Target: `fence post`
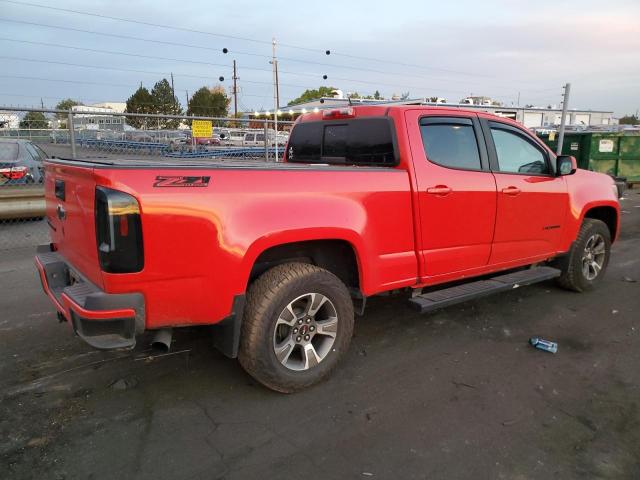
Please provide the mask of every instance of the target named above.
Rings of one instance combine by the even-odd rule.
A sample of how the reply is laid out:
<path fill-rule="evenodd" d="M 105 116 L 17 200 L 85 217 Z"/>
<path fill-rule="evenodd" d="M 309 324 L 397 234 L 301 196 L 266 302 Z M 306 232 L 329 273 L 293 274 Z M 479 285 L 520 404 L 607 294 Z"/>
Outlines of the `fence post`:
<path fill-rule="evenodd" d="M 269 160 L 269 149 L 268 128 L 268 122 L 265 118 L 264 127 L 264 139 L 265 157 L 265 161 L 268 162 Z"/>
<path fill-rule="evenodd" d="M 68 118 L 67 120 L 69 132 L 69 137 L 71 148 L 71 154 L 73 159 L 76 159 L 76 153 L 75 136 L 73 122 L 73 114 L 71 109 L 69 109 L 68 114 Z"/>

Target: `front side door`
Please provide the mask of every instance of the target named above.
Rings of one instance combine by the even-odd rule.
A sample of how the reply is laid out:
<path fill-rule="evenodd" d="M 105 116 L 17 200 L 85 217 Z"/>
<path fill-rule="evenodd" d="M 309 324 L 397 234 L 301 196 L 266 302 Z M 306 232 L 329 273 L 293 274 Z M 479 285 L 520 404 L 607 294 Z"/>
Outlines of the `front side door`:
<path fill-rule="evenodd" d="M 497 194 L 497 211 L 495 232 L 491 255 L 490 264 L 498 264 L 556 253 L 568 202 L 565 178 L 556 176 L 550 160 L 549 152 L 527 132 L 510 124 L 485 119 L 481 119 L 487 145 L 491 167 L 496 180 Z"/>
<path fill-rule="evenodd" d="M 467 113 L 445 115 L 427 114 L 418 110 L 406 111 L 406 117 L 417 186 L 418 218 L 416 229 L 419 236 L 419 250 L 423 264 L 423 278 L 441 276 L 485 267 L 489 260 L 496 213 L 496 190 L 495 181 L 489 169 L 485 145 L 479 123 L 476 115 Z"/>

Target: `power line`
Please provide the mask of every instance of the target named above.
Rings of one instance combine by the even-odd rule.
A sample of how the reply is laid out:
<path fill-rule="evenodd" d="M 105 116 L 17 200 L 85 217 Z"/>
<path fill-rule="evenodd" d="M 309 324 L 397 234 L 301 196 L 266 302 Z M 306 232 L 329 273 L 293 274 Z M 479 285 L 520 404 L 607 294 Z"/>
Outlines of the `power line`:
<path fill-rule="evenodd" d="M 85 65 L 58 61 L 29 59 L 18 57 L 0 56 L 0 58 L 21 61 L 52 64 L 55 64 L 85 68 L 92 68 L 104 70 L 113 70 L 166 76 L 166 73 L 123 68 L 121 67 L 109 67 L 94 65 Z M 368 85 L 387 86 L 394 88 L 404 88 L 425 90 L 427 89 L 441 91 L 446 91 L 450 93 L 461 93 L 465 94 L 466 90 L 450 90 L 439 87 L 432 87 L 413 85 L 403 85 L 381 82 L 374 82 L 363 80 L 350 79 L 341 77 L 333 77 L 332 79 L 346 82 L 357 83 Z M 175 73 L 176 76 L 199 78 L 212 80 L 212 76 L 206 76 Z M 279 85 L 308 89 L 308 86 L 283 83 Z M 139 56 L 150 58 L 171 60 L 163 57 L 159 57 L 143 56 Z M 269 82 L 261 82 L 255 81 L 251 82 L 244 80 L 248 83 L 258 83 L 269 84 Z M 296 72 L 284 71 L 279 72 L 296 75 Z M 83 47 L 72 47 L 70 48 L 85 50 Z M 44 44 L 44 42 L 29 42 L 28 43 Z M 259 69 L 253 68 L 253 70 L 270 71 L 265 69 Z M 139 55 L 125 53 L 124 55 L 137 56 Z M 298 74 L 308 76 L 317 76 L 310 74 Z M 56 46 L 54 43 L 49 45 Z M 114 52 L 108 53 L 120 54 Z"/>
<path fill-rule="evenodd" d="M 46 5 L 24 2 L 19 2 L 11 0 L 0 0 L 0 1 L 17 5 L 41 8 L 51 10 L 88 16 L 135 24 L 175 30 L 180 31 L 209 35 L 218 37 L 270 45 L 271 42 L 244 37 L 197 30 L 188 28 L 154 23 L 112 16 L 57 7 Z"/>
<path fill-rule="evenodd" d="M 35 98 L 39 99 L 60 100 L 65 100 L 69 97 L 63 96 L 59 97 L 36 95 L 28 95 L 9 92 L 0 92 L 0 96 L 1 95 L 12 97 Z M 78 99 L 81 100 L 95 102 L 103 102 L 105 99 L 101 99 L 83 98 L 82 97 Z M 158 106 L 158 103 L 146 102 L 139 102 L 136 104 L 141 105 Z M 207 105 L 186 105 L 186 107 L 207 108 Z M 153 112 L 134 112 L 137 113 L 146 113 L 153 114 Z M 78 111 L 77 114 L 82 114 L 82 112 Z"/>
<path fill-rule="evenodd" d="M 218 33 L 209 31 L 205 31 L 176 26 L 143 21 L 83 11 L 27 2 L 20 2 L 12 0 L 0 0 L 0 1 L 17 5 L 45 9 L 62 12 L 88 16 L 116 21 L 167 29 L 178 31 L 208 35 L 217 37 L 268 45 L 272 45 L 269 41 Z M 347 58 L 371 61 L 387 64 L 391 64 L 434 71 L 441 71 L 445 73 L 450 73 L 477 77 L 482 75 L 472 72 L 467 72 L 409 63 L 371 57 L 360 56 L 356 55 L 326 50 L 325 52 L 330 54 Z M 281 43 L 282 47 L 316 53 L 322 52 L 322 50 L 285 43 Z"/>
<path fill-rule="evenodd" d="M 29 59 L 20 57 L 0 56 L 0 59 L 38 63 L 52 64 L 85 68 L 103 70 L 108 70 L 128 72 L 147 74 L 154 75 L 158 75 L 166 78 L 169 74 L 165 72 L 143 70 L 118 67 L 108 67 L 101 65 L 90 65 L 39 59 Z M 174 76 L 180 77 L 204 79 L 209 81 L 213 80 L 211 76 L 198 75 L 183 73 L 178 73 L 174 72 Z M 256 83 L 268 85 L 272 82 L 252 81 L 245 80 L 244 83 Z M 284 84 L 280 84 L 283 85 L 298 88 L 310 88 L 304 85 Z"/>
<path fill-rule="evenodd" d="M 150 39 L 128 35 L 116 34 L 95 31 L 55 25 L 11 19 L 0 17 L 0 21 L 5 22 L 22 24 L 35 26 L 104 36 L 152 43 L 157 44 L 199 49 L 221 53 L 222 49 L 193 44 Z M 334 64 L 296 58 L 279 56 L 281 60 L 285 60 L 290 62 L 316 65 L 344 69 L 404 77 L 408 76 L 418 78 L 432 78 L 421 75 L 401 73 L 397 73 L 375 69 L 342 64 Z M 255 53 L 231 49 L 227 49 L 227 53 L 265 58 L 272 58 L 268 55 Z M 14 39 L 7 39 L 11 41 L 19 41 Z M 448 80 L 460 82 L 462 80 Z M 476 76 L 485 77 L 482 75 L 474 75 Z"/>
<path fill-rule="evenodd" d="M 89 52 L 149 59 L 213 66 L 231 68 L 229 65 L 197 60 L 147 55 L 117 51 L 97 49 L 47 42 L 42 42 L 4 37 L 0 37 L 0 40 L 17 43 L 69 49 Z M 441 87 L 431 87 L 400 85 L 393 83 L 371 82 L 341 77 L 332 77 L 332 79 L 357 83 L 380 85 L 384 85 L 393 87 L 438 89 L 442 90 Z M 320 79 L 322 75 L 318 73 L 313 73 L 297 72 L 286 70 L 280 70 L 281 73 L 316 78 Z M 248 70 L 267 72 L 271 72 L 271 70 L 262 68 L 250 67 L 242 67 Z M 407 75 L 389 73 L 375 70 L 367 70 L 371 72 L 389 75 L 394 75 L 405 76 Z M 427 77 L 415 76 L 413 77 L 423 78 Z M 455 90 L 455 92 L 460 92 L 463 90 Z M 448 90 L 450 93 L 454 90 Z"/>
<path fill-rule="evenodd" d="M 140 84 L 122 84 L 101 82 L 97 82 L 74 80 L 39 77 L 24 76 L 16 75 L 8 75 L 0 74 L 0 78 L 6 78 L 30 80 L 51 82 L 62 83 L 81 84 L 105 86 L 128 88 L 137 88 Z M 270 95 L 242 94 L 245 96 L 264 98 L 270 98 Z"/>
<path fill-rule="evenodd" d="M 46 42 L 38 42 L 26 40 L 12 39 L 0 36 L 0 40 L 12 42 L 46 46 L 58 48 L 62 48 L 108 54 L 151 59 L 172 61 L 230 68 L 228 65 L 220 64 L 209 62 L 145 55 L 114 51 L 95 49 L 58 44 Z M 395 83 L 377 82 L 341 77 L 331 77 L 335 80 L 368 85 L 386 86 L 394 88 L 402 88 L 428 90 L 434 90 L 452 93 L 464 93 L 466 90 L 453 90 L 440 87 L 417 85 L 400 85 Z M 280 73 L 286 73 L 292 75 L 321 78 L 319 74 L 295 72 L 280 69 Z M 248 70 L 271 72 L 271 70 L 252 67 L 242 67 Z M 55 63 L 57 62 L 47 61 L 49 63 Z M 308 87 L 296 86 L 302 88 Z M 30 61 L 24 59 L 19 60 Z M 204 77 L 209 79 L 212 77 Z"/>

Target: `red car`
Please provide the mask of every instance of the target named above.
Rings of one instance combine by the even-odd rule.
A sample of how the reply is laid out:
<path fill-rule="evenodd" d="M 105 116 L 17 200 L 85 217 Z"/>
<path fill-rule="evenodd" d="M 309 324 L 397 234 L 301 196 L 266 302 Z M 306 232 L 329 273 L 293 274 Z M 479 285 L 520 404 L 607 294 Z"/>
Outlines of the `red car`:
<path fill-rule="evenodd" d="M 213 136 L 215 137 L 195 137 L 193 140 L 194 144 L 200 146 L 218 146 L 222 144 L 219 137 Z M 192 137 L 188 137 L 186 140 L 186 144 L 188 145 L 192 144 Z"/>
<path fill-rule="evenodd" d="M 484 113 L 422 106 L 362 106 L 303 115 L 295 124 L 281 163 L 168 165 L 166 161 L 135 166 L 117 161 L 47 160 L 45 186 L 51 244 L 41 247 L 36 259 L 43 286 L 60 315 L 82 339 L 97 348 L 132 348 L 141 332 L 152 329 L 167 334 L 176 326 L 214 325 L 216 346 L 230 357 L 238 357 L 245 369 L 265 386 L 285 393 L 305 388 L 325 378 L 348 349 L 354 326 L 354 312 L 362 314 L 368 297 L 398 288 L 412 291 L 411 305 L 424 312 L 465 300 L 556 277 L 561 286 L 578 291 L 590 290 L 601 281 L 609 260 L 611 243 L 618 237 L 620 211 L 615 185 L 609 176 L 577 169 L 574 157 L 557 156 L 519 123 Z"/>

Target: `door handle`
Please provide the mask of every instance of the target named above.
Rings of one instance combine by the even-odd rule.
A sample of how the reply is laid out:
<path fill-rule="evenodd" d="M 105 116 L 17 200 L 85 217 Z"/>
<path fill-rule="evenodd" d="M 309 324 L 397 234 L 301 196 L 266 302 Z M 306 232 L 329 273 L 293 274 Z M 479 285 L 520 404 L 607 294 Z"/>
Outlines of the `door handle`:
<path fill-rule="evenodd" d="M 514 196 L 519 194 L 522 191 L 520 189 L 514 186 L 510 186 L 502 189 L 501 191 L 505 194 Z"/>
<path fill-rule="evenodd" d="M 438 185 L 434 187 L 427 188 L 427 193 L 432 194 L 438 195 L 442 195 L 443 196 L 449 194 L 453 190 L 449 187 L 444 185 Z"/>

